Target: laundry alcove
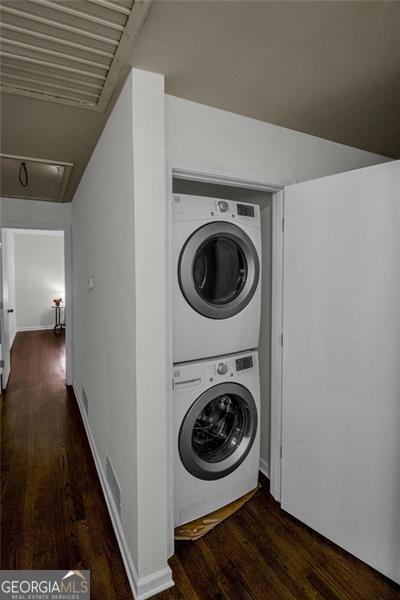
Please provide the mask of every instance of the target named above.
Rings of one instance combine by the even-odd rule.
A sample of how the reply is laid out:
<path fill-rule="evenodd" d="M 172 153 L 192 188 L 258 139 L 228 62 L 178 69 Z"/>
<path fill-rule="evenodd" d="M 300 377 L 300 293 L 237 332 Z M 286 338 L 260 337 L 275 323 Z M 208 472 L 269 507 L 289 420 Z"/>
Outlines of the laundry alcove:
<path fill-rule="evenodd" d="M 172 180 L 172 196 L 180 194 L 184 195 L 222 199 L 256 205 L 260 208 L 261 228 L 261 242 L 262 246 L 260 266 L 261 288 L 261 324 L 258 348 L 260 379 L 260 409 L 259 421 L 261 442 L 260 457 L 260 470 L 269 477 L 270 453 L 271 390 L 271 337 L 272 315 L 272 272 L 273 222 L 274 191 L 266 189 L 254 189 L 250 187 L 236 185 L 229 182 L 221 183 L 210 181 L 202 181 L 195 176 L 188 178 L 175 175 Z M 171 541 L 171 554 L 173 544 Z"/>
<path fill-rule="evenodd" d="M 273 192 L 257 190 L 246 188 L 173 177 L 173 194 L 187 194 L 206 197 L 219 198 L 254 204 L 260 206 L 261 222 L 262 252 L 261 269 L 261 325 L 258 351 L 259 352 L 261 401 L 261 469 L 269 476 L 270 450 L 270 413 L 271 391 L 270 381 L 271 365 L 271 316 L 272 282 L 271 272 L 272 266 L 272 214 Z"/>

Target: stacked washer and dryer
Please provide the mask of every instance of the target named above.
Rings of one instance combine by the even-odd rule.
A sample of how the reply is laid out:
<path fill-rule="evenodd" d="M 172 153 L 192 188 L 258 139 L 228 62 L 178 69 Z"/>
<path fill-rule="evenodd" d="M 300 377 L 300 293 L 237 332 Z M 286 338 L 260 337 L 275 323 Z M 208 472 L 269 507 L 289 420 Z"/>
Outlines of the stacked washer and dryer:
<path fill-rule="evenodd" d="M 173 198 L 173 348 L 174 370 L 173 374 L 174 454 L 174 527 L 194 520 L 228 504 L 255 488 L 258 480 L 260 445 L 259 435 L 260 405 L 259 377 L 257 348 L 259 339 L 261 304 L 261 232 L 260 211 L 257 205 L 202 196 L 175 194 Z"/>

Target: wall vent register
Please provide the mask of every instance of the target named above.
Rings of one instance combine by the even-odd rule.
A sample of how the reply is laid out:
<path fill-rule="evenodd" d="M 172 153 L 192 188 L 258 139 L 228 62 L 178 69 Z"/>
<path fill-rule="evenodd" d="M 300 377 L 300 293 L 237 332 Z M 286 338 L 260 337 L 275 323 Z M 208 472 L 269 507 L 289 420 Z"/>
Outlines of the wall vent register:
<path fill-rule="evenodd" d="M 135 0 L 88 0 L 77 2 L 69 0 L 2 0 L 0 7 L 1 11 L 0 30 L 1 56 L 0 88 L 4 91 L 43 99 L 88 109 L 104 111 L 118 82 L 122 67 L 127 63 L 130 51 L 150 7 L 151 1 Z"/>

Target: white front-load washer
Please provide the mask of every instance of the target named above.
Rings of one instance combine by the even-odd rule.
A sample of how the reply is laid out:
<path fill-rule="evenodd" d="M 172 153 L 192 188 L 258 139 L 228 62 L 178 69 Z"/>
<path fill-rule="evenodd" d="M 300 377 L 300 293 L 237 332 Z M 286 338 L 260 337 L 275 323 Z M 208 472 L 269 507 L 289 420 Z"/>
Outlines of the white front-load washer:
<path fill-rule="evenodd" d="M 215 511 L 244 495 L 257 486 L 260 454 L 259 427 L 260 400 L 258 358 L 257 352 L 251 351 L 210 360 L 175 365 L 173 374 L 174 390 L 173 396 L 174 430 L 174 519 L 175 527 Z"/>
<path fill-rule="evenodd" d="M 260 211 L 257 205 L 227 200 L 174 193 L 172 234 L 173 254 L 173 357 L 174 363 L 221 355 L 258 347 L 261 304 L 261 232 Z"/>

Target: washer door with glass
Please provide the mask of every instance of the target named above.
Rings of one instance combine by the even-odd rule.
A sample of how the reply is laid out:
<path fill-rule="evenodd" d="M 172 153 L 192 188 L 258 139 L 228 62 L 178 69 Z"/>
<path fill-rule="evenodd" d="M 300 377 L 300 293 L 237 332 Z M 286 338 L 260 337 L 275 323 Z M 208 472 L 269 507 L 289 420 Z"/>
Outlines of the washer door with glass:
<path fill-rule="evenodd" d="M 180 429 L 178 442 L 180 455 L 183 465 L 191 474 L 200 479 L 207 480 L 214 480 L 222 478 L 235 470 L 244 460 L 252 448 L 257 431 L 258 421 L 257 408 L 253 397 L 248 389 L 237 383 L 221 383 L 204 392 L 193 404 L 185 415 Z"/>
<path fill-rule="evenodd" d="M 238 313 L 249 303 L 255 292 L 259 278 L 259 261 L 256 249 L 251 239 L 240 227 L 228 222 L 214 222 L 203 226 L 194 232 L 183 248 L 179 260 L 178 273 L 181 290 L 189 304 L 198 312 L 206 317 L 216 319 L 222 319 L 234 316 Z"/>

